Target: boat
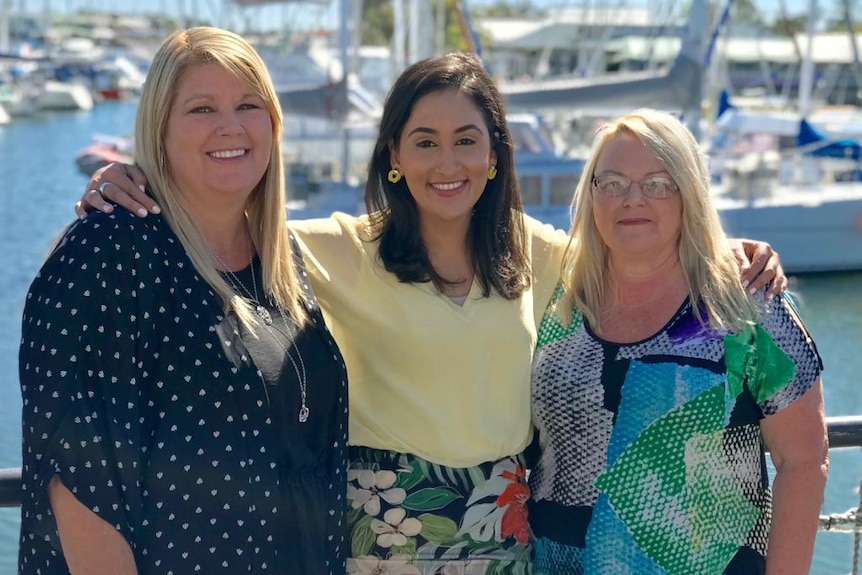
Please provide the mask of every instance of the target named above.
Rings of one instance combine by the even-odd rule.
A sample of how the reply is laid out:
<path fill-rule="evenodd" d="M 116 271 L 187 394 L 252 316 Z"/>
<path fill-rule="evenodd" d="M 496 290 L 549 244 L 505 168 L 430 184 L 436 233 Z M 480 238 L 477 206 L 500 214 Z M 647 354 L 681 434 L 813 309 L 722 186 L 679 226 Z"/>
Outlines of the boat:
<path fill-rule="evenodd" d="M 36 99 L 38 88 L 30 82 L 16 78 L 0 70 L 0 104 L 2 104 L 9 116 L 13 118 L 31 116 L 39 111 L 38 103 Z"/>
<path fill-rule="evenodd" d="M 43 110 L 81 110 L 86 111 L 92 109 L 94 105 L 94 100 L 91 92 L 85 85 L 78 83 L 47 80 L 40 88 L 37 98 L 39 108 Z"/>
<path fill-rule="evenodd" d="M 104 57 L 92 66 L 91 86 L 99 98 L 103 100 L 119 100 L 140 95 L 145 79 L 145 73 L 125 55 L 118 54 L 110 58 Z"/>
<path fill-rule="evenodd" d="M 5 109 L 1 103 L 0 106 L 0 125 L 6 124 L 10 122 L 10 116 Z"/>
<path fill-rule="evenodd" d="M 133 138 L 129 137 L 121 137 L 97 134 L 93 138 L 93 142 L 76 155 L 75 162 L 80 172 L 89 178 L 95 171 L 113 162 L 133 163 Z"/>
<path fill-rule="evenodd" d="M 766 151 L 750 153 L 739 159 L 726 162 L 720 182 L 712 186 L 712 200 L 720 215 L 724 229 L 729 236 L 752 238 L 769 242 L 781 255 L 782 264 L 787 273 L 806 273 L 862 270 L 862 182 L 858 181 L 859 162 L 832 161 L 795 151 L 784 154 Z"/>

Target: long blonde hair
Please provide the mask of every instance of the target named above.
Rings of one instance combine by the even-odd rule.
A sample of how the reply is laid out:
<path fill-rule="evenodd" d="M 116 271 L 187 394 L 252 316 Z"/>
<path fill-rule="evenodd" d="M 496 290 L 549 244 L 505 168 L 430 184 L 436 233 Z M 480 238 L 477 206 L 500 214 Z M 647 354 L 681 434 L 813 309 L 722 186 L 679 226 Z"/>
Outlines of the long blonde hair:
<path fill-rule="evenodd" d="M 592 151 L 576 190 L 573 201 L 574 219 L 568 248 L 563 262 L 562 277 L 566 291 L 562 301 L 564 310 L 578 308 L 590 323 L 597 325 L 607 270 L 608 250 L 599 233 L 594 219 L 592 181 L 600 154 L 614 137 L 629 135 L 636 137 L 663 165 L 678 187 L 682 202 L 682 218 L 678 247 L 679 260 L 687 281 L 690 301 L 696 306 L 702 306 L 710 327 L 741 331 L 758 318 L 759 308 L 741 285 L 739 265 L 729 246 L 717 213 L 710 200 L 708 164 L 697 142 L 687 128 L 675 116 L 650 109 L 639 109 L 602 127 L 596 137 Z"/>
<path fill-rule="evenodd" d="M 249 234 L 260 258 L 264 290 L 277 305 L 301 325 L 307 318 L 301 302 L 301 292 L 294 268 L 293 253 L 287 230 L 286 199 L 281 148 L 283 118 L 274 86 L 264 63 L 252 46 L 237 34 L 217 28 L 197 27 L 174 32 L 166 38 L 152 61 L 141 96 L 136 118 L 135 135 L 136 162 L 147 176 L 153 193 L 167 222 L 178 236 L 197 271 L 222 300 L 225 312 L 234 311 L 242 323 L 252 328 L 258 322 L 247 300 L 236 294 L 214 266 L 210 250 L 198 227 L 171 187 L 164 138 L 171 108 L 179 80 L 190 67 L 214 62 L 251 87 L 263 100 L 271 118 L 273 141 L 269 165 L 263 177 L 249 196 L 245 210 Z"/>

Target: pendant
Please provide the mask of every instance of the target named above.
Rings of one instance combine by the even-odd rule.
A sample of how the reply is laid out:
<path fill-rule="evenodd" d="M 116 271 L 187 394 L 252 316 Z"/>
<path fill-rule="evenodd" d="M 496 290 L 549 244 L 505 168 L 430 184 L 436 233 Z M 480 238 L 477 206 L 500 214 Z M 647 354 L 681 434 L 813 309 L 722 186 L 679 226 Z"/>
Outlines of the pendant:
<path fill-rule="evenodd" d="M 255 309 L 257 315 L 263 320 L 266 325 L 272 325 L 272 318 L 268 310 L 261 305 L 257 305 Z"/>
<path fill-rule="evenodd" d="M 304 423 L 308 420 L 309 414 L 309 410 L 307 406 L 303 404 L 300 409 L 298 418 L 300 423 Z"/>

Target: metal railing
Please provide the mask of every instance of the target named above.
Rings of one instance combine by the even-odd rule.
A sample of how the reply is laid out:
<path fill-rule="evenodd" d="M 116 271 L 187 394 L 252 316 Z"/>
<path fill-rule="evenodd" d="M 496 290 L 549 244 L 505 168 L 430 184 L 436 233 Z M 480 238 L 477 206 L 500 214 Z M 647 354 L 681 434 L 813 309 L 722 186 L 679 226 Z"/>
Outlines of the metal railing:
<path fill-rule="evenodd" d="M 862 447 L 862 415 L 858 416 L 832 417 L 827 419 L 830 449 L 854 447 Z M 0 507 L 15 507 L 21 504 L 21 468 L 6 468 L 0 470 Z M 835 531 L 849 531 L 862 532 L 862 512 L 857 508 L 844 513 L 821 516 L 820 521 L 821 529 Z"/>

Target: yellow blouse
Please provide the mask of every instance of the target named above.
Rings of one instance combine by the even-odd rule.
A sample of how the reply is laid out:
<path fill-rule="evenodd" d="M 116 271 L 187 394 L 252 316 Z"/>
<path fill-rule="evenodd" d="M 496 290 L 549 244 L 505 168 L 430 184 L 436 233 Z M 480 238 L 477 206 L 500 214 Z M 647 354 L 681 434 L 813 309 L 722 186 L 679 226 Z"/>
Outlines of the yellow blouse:
<path fill-rule="evenodd" d="M 461 307 L 436 291 L 432 283 L 406 284 L 384 269 L 378 257 L 378 242 L 369 242 L 363 232 L 368 218 L 336 214 L 331 218 L 290 222 L 290 227 L 301 245 L 311 280 L 326 321 L 343 354 L 348 370 L 350 410 L 349 441 L 352 445 L 410 453 L 444 466 L 467 467 L 521 452 L 531 440 L 530 377 L 532 354 L 536 341 L 536 328 L 559 278 L 560 262 L 567 240 L 566 234 L 525 216 L 528 244 L 534 275 L 533 285 L 518 300 L 508 301 L 493 292 L 485 299 L 476 283 Z"/>

